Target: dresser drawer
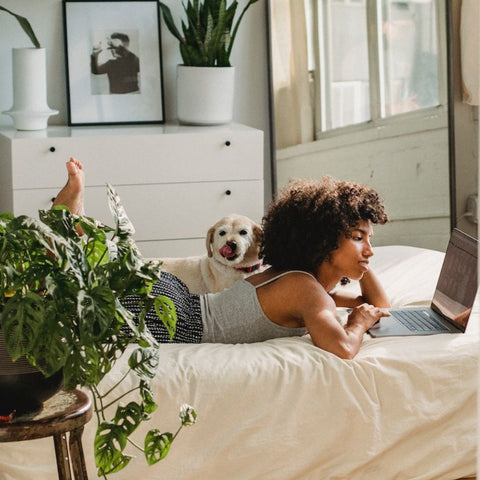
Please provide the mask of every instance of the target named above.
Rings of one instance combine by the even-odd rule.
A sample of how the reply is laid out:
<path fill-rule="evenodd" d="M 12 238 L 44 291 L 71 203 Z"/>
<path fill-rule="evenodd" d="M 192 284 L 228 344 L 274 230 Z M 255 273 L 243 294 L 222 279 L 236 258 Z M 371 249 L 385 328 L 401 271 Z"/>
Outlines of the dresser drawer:
<path fill-rule="evenodd" d="M 136 230 L 135 238 L 140 241 L 145 240 L 204 238 L 209 227 L 222 217 L 233 212 L 247 216 L 258 222 L 261 220 L 263 201 L 263 181 L 250 181 L 211 182 L 147 185 L 124 185 L 115 187 L 130 219 Z M 36 215 L 39 209 L 48 209 L 57 190 L 51 189 L 36 189 L 32 190 L 14 190 L 15 214 Z M 113 226 L 113 222 L 108 207 L 106 186 L 85 188 L 85 208 L 86 214 Z"/>
<path fill-rule="evenodd" d="M 82 136 L 15 139 L 12 145 L 12 181 L 15 188 L 38 188 L 59 187 L 65 183 L 65 170 L 64 163 L 72 156 L 82 160 L 87 174 L 87 185 L 102 185 L 108 182 L 117 185 L 226 180 L 231 178 L 242 179 L 263 179 L 263 162 L 258 161 L 258 152 L 263 152 L 263 133 L 257 130 L 229 129 L 202 130 L 200 134 L 196 128 L 192 133 L 183 130 L 181 136 L 177 133 L 162 133 L 161 127 L 147 129 L 142 129 L 133 139 L 131 135 L 121 135 L 122 130 L 115 130 L 115 134 L 95 135 L 83 133 Z"/>
<path fill-rule="evenodd" d="M 209 227 L 222 217 L 231 213 L 243 214 L 260 223 L 263 214 L 264 198 L 263 132 L 244 125 L 233 123 L 227 125 L 208 127 L 192 127 L 173 125 L 94 127 L 53 127 L 37 132 L 20 132 L 12 129 L 0 131 L 0 212 L 11 211 L 17 215 L 22 214 L 37 216 L 38 209 L 51 209 L 52 200 L 67 180 L 65 162 L 72 156 L 82 160 L 86 174 L 85 210 L 88 215 L 113 226 L 113 220 L 108 208 L 106 183 L 110 183 L 115 187 L 136 230 L 135 238 L 144 256 L 182 256 L 203 254 L 205 250 L 205 238 Z"/>

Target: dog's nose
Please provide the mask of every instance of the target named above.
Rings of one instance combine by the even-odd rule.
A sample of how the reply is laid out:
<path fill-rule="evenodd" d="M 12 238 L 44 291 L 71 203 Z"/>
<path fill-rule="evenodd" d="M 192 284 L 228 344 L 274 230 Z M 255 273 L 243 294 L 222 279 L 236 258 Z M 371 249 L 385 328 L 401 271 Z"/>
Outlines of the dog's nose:
<path fill-rule="evenodd" d="M 237 246 L 236 242 L 232 241 L 227 241 L 226 244 L 230 247 L 233 252 L 235 252 L 237 247 Z"/>

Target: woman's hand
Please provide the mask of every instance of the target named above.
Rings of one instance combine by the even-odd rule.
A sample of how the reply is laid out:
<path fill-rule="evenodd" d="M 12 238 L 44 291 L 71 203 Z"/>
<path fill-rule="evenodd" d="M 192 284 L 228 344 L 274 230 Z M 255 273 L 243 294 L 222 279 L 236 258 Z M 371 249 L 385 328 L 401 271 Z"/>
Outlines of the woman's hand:
<path fill-rule="evenodd" d="M 368 270 L 359 281 L 361 291 L 361 295 L 355 295 L 350 292 L 343 292 L 342 287 L 338 287 L 335 291 L 330 292 L 330 295 L 333 299 L 337 307 L 353 308 L 366 303 L 381 308 L 390 308 L 391 306 L 388 296 L 377 277 L 372 270 Z"/>
<path fill-rule="evenodd" d="M 363 334 L 383 317 L 390 316 L 390 313 L 386 310 L 367 303 L 364 303 L 352 309 L 352 312 L 348 315 L 348 319 L 345 328 L 346 330 L 351 329 L 361 328 Z"/>

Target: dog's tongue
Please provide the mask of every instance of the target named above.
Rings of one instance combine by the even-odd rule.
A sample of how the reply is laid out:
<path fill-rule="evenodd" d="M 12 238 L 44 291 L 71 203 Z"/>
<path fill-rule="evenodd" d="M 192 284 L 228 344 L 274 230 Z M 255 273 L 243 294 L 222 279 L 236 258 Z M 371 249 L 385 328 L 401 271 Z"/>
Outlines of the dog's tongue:
<path fill-rule="evenodd" d="M 231 257 L 234 253 L 231 247 L 226 244 L 222 247 L 221 247 L 219 251 L 221 256 L 225 258 Z"/>

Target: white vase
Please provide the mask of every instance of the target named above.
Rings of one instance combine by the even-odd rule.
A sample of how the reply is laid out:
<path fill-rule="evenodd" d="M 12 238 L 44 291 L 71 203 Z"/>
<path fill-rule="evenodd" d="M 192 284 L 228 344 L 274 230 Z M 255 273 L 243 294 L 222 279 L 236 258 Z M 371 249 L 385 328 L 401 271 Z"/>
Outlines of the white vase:
<path fill-rule="evenodd" d="M 14 48 L 12 51 L 12 63 L 13 97 L 14 95 L 13 105 L 11 109 L 2 113 L 9 115 L 13 120 L 14 126 L 17 130 L 41 130 L 47 127 L 49 115 L 58 114 L 58 111 L 50 109 L 47 104 L 46 59 L 45 48 Z"/>
<path fill-rule="evenodd" d="M 215 125 L 228 123 L 232 121 L 233 113 L 234 89 L 234 80 L 235 72 L 234 67 L 197 67 L 177 65 L 177 113 L 179 121 L 184 124 L 201 125 Z"/>

